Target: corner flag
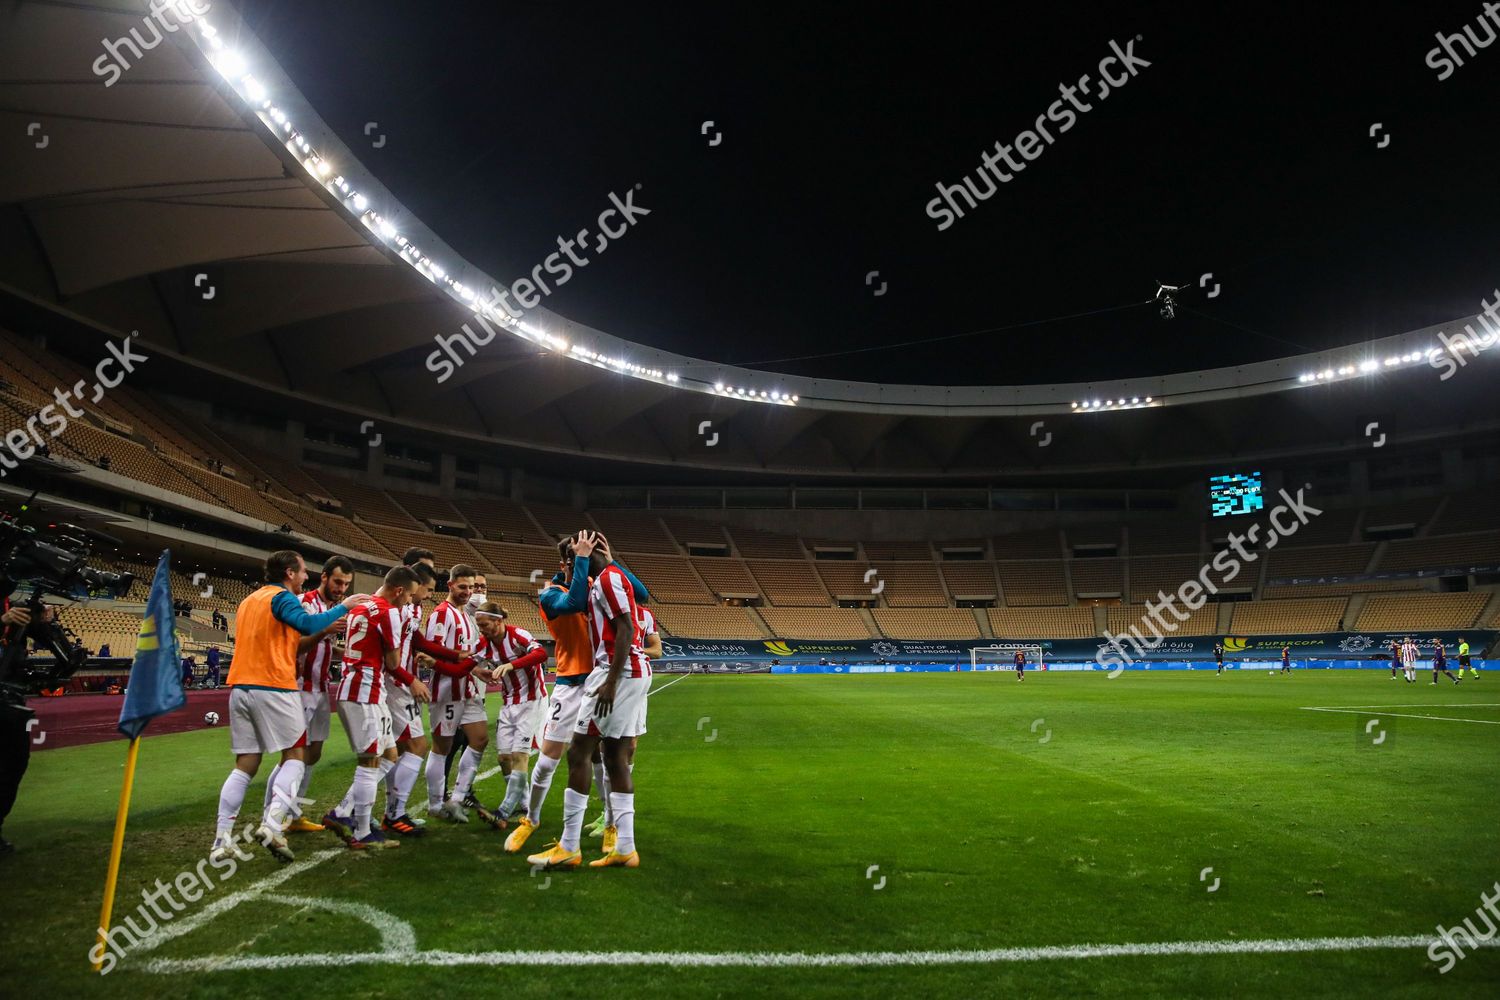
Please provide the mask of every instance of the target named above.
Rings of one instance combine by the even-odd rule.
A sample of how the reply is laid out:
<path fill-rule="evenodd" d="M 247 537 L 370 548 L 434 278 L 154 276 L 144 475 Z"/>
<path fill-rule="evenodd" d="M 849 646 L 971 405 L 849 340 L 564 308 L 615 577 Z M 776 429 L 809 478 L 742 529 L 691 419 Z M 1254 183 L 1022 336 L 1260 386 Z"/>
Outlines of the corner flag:
<path fill-rule="evenodd" d="M 130 739 L 109 859 L 96 947 L 89 952 L 95 971 L 103 973 L 102 958 L 110 924 L 141 732 L 153 718 L 182 707 L 187 702 L 179 669 L 179 644 L 176 635 L 169 580 L 170 550 L 164 550 L 159 559 L 149 594 L 118 725 L 119 732 Z"/>
<path fill-rule="evenodd" d="M 179 644 L 177 639 L 169 580 L 170 550 L 165 550 L 159 558 L 140 631 L 118 727 L 121 734 L 133 740 L 138 738 L 151 719 L 182 707 L 186 702 L 181 673 Z"/>

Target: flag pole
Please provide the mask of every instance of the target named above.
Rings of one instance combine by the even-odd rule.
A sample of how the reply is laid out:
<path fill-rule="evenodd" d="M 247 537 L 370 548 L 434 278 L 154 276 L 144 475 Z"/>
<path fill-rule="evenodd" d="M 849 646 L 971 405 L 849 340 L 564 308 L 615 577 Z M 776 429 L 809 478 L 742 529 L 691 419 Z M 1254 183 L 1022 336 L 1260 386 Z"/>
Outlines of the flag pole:
<path fill-rule="evenodd" d="M 139 745 L 139 737 L 134 737 L 129 744 L 125 765 L 123 781 L 114 830 L 98 931 L 98 946 L 107 945 L 107 935 L 110 925 L 122 852 L 124 834 L 127 820 Z M 100 972 L 105 949 L 101 947 L 98 952 L 100 960 L 93 963 L 93 971 Z"/>

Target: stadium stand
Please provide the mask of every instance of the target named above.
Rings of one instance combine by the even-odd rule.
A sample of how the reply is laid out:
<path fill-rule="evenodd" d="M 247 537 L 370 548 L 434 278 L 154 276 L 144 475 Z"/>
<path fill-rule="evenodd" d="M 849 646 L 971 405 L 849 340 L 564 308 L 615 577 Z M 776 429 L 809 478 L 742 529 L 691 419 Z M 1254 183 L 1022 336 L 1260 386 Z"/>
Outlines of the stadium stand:
<path fill-rule="evenodd" d="M 705 582 L 712 593 L 718 596 L 754 596 L 764 594 L 761 585 L 752 575 L 744 562 L 736 558 L 694 557 L 691 561 L 692 566 Z"/>
<path fill-rule="evenodd" d="M 878 575 L 871 584 L 882 581 L 886 584 L 880 596 L 889 607 L 947 607 L 948 601 L 936 563 L 928 562 L 879 562 L 874 565 Z"/>
<path fill-rule="evenodd" d="M 729 540 L 722 525 L 685 516 L 664 515 L 662 520 L 683 550 L 693 545 L 728 546 Z"/>
<path fill-rule="evenodd" d="M 813 564 L 804 559 L 790 560 L 761 560 L 746 560 L 747 567 L 760 585 L 760 591 L 770 603 L 777 606 L 827 607 L 833 603 L 823 586 Z"/>
<path fill-rule="evenodd" d="M 424 524 L 429 524 L 435 521 L 447 524 L 468 525 L 468 521 L 459 509 L 447 499 L 439 496 L 396 491 L 388 489 L 386 493 L 390 499 L 413 519 Z"/>
<path fill-rule="evenodd" d="M 682 556 L 632 554 L 621 554 L 618 559 L 645 583 L 652 596 L 653 603 L 682 604 L 714 604 L 714 597 L 694 570 L 689 560 Z"/>
<path fill-rule="evenodd" d="M 323 481 L 332 496 L 343 504 L 343 512 L 357 520 L 390 527 L 423 530 L 424 525 L 402 509 L 382 491 L 337 475 L 328 475 Z"/>
<path fill-rule="evenodd" d="M 535 521 L 525 507 L 511 501 L 498 498 L 455 498 L 454 505 L 464 517 L 485 539 L 502 542 L 545 545 L 552 540 Z"/>
<path fill-rule="evenodd" d="M 1380 570 L 1413 570 L 1427 568 L 1462 567 L 1471 564 L 1500 564 L 1500 530 L 1470 534 L 1391 541 L 1379 563 Z"/>
<path fill-rule="evenodd" d="M 1124 560 L 1113 558 L 1072 559 L 1069 566 L 1074 595 L 1080 598 L 1093 597 L 1124 596 Z"/>
<path fill-rule="evenodd" d="M 1037 606 L 1064 605 L 1069 603 L 1062 560 L 1036 561 L 997 562 L 996 566 L 1005 604 L 1009 606 Z"/>
<path fill-rule="evenodd" d="M 592 511 L 590 515 L 595 524 L 605 535 L 615 553 L 643 553 L 676 554 L 678 549 L 657 517 L 649 513 L 630 511 Z"/>
<path fill-rule="evenodd" d="M 409 547 L 422 547 L 432 551 L 438 568 L 444 570 L 458 563 L 468 564 L 485 573 L 497 572 L 496 567 L 465 539 L 453 536 L 386 526 L 372 523 L 365 526 L 367 531 L 390 550 L 398 555 Z"/>
<path fill-rule="evenodd" d="M 1368 598 L 1360 612 L 1356 628 L 1362 631 L 1394 631 L 1428 629 L 1455 629 L 1473 626 L 1491 597 L 1487 592 L 1464 593 L 1380 595 Z"/>
<path fill-rule="evenodd" d="M 999 596 L 994 564 L 988 561 L 946 561 L 940 564 L 941 574 L 949 593 L 955 598 L 991 599 Z"/>
<path fill-rule="evenodd" d="M 1168 636 L 1198 636 L 1211 635 L 1217 633 L 1217 622 L 1218 608 L 1216 604 L 1209 603 L 1196 610 L 1190 611 L 1178 605 L 1178 611 L 1188 613 L 1188 619 L 1180 621 L 1168 610 L 1163 610 L 1160 617 L 1163 621 L 1176 623 L 1177 627 Z M 1143 636 L 1149 637 L 1152 633 L 1147 625 L 1142 625 L 1142 618 L 1146 611 L 1145 605 L 1113 606 L 1107 609 L 1107 629 L 1113 634 L 1118 634 L 1132 627 L 1137 628 Z"/>
<path fill-rule="evenodd" d="M 755 529 L 736 527 L 732 529 L 726 527 L 725 531 L 730 535 L 737 554 L 745 559 L 805 559 L 805 554 L 797 538 L 793 536 L 772 533 Z"/>
<path fill-rule="evenodd" d="M 1374 505 L 1366 507 L 1361 530 L 1400 528 L 1410 526 L 1417 534 L 1421 534 L 1434 515 L 1440 503 L 1440 498 L 1427 497 Z"/>
<path fill-rule="evenodd" d="M 1443 509 L 1435 519 L 1431 530 L 1433 534 L 1455 534 L 1495 528 L 1497 518 L 1494 495 L 1476 491 L 1455 494 L 1448 497 Z"/>
<path fill-rule="evenodd" d="M 838 608 L 801 609 L 765 607 L 757 610 L 775 636 L 786 638 L 836 640 L 872 639 L 871 630 L 858 609 Z"/>
<path fill-rule="evenodd" d="M 836 599 L 845 598 L 872 599 L 887 589 L 887 582 L 876 578 L 879 571 L 866 577 L 871 567 L 862 562 L 815 560 L 813 565 L 829 594 Z"/>
<path fill-rule="evenodd" d="M 559 567 L 559 556 L 556 547 L 545 545 L 528 545 L 482 540 L 470 540 L 469 544 L 504 575 L 522 579 L 539 586 L 555 574 Z"/>
<path fill-rule="evenodd" d="M 1161 592 L 1172 593 L 1186 580 L 1197 577 L 1204 564 L 1198 556 L 1150 556 L 1130 559 L 1129 566 L 1131 603 L 1143 603 L 1149 600 L 1156 600 Z M 1247 586 L 1255 582 L 1251 571 L 1242 571 L 1238 578 L 1231 582 L 1233 586 Z"/>
<path fill-rule="evenodd" d="M 1051 608 L 1052 607 L 1021 610 L 994 608 L 986 609 L 990 631 L 996 639 L 1005 639 L 1014 637 L 1085 638 L 1098 636 L 1093 608 L 1077 607 Z"/>
<path fill-rule="evenodd" d="M 550 636 L 536 602 L 536 594 L 503 590 L 497 591 L 491 588 L 488 595 L 490 599 L 500 604 L 508 614 L 507 623 L 520 627 L 531 633 L 534 639 L 547 640 Z"/>
<path fill-rule="evenodd" d="M 1273 600 L 1239 603 L 1234 606 L 1231 631 L 1247 635 L 1285 633 L 1290 634 L 1303 634 L 1338 630 L 1346 611 L 1348 599 L 1343 597 Z"/>
<path fill-rule="evenodd" d="M 982 637 L 973 612 L 967 609 L 939 608 L 877 608 L 872 612 L 882 633 L 888 638 L 913 640 L 962 639 L 975 639 Z"/>
<path fill-rule="evenodd" d="M 744 639 L 765 638 L 769 634 L 750 610 L 742 607 L 690 605 L 652 606 L 659 623 L 668 635 L 707 639 Z"/>

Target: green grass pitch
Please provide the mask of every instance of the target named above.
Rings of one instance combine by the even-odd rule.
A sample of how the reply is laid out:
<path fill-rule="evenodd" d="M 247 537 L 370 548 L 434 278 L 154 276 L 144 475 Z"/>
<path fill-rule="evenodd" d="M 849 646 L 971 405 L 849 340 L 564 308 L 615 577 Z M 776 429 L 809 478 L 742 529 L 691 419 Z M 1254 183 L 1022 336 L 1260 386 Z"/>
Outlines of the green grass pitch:
<path fill-rule="evenodd" d="M 339 845 L 330 833 L 293 836 L 302 871 L 206 920 L 208 906 L 284 870 L 262 852 L 171 922 L 193 929 L 125 960 L 103 979 L 88 970 L 125 742 L 36 753 L 7 833 L 21 851 L 0 861 L 0 994 L 15 996 L 514 996 L 871 996 L 909 990 L 923 995 L 1128 996 L 1496 996 L 1500 949 L 1480 949 L 1444 975 L 1422 947 L 1231 954 L 1122 955 L 873 967 L 590 966 L 564 956 L 555 964 L 285 964 L 299 956 L 378 951 L 410 929 L 419 952 L 896 953 L 1123 943 L 1277 940 L 1428 934 L 1474 916 L 1481 894 L 1500 880 L 1500 675 L 1454 686 L 1389 682 L 1386 672 L 1202 672 L 1032 675 L 1021 685 L 1008 673 L 659 679 L 636 768 L 641 869 L 533 874 L 491 829 L 431 821 L 429 837 L 391 852 L 319 854 Z M 143 741 L 115 918 L 134 912 L 142 889 L 193 868 L 209 849 L 218 789 L 231 763 L 224 726 Z M 321 810 L 348 786 L 353 761 L 337 725 L 312 787 Z M 563 807 L 560 775 L 531 848 L 556 837 Z M 1304 709 L 1361 706 L 1380 721 L 1366 738 L 1360 714 Z M 499 777 L 478 786 L 485 802 L 499 798 Z"/>

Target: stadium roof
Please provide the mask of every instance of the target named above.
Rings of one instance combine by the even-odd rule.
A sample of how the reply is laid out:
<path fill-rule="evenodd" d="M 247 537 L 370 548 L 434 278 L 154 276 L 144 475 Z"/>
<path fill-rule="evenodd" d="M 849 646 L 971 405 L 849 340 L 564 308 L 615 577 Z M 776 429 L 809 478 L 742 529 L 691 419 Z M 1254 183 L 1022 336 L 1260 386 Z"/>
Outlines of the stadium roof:
<path fill-rule="evenodd" d="M 508 453 L 615 459 L 648 465 L 812 475 L 972 477 L 1006 469 L 1016 474 L 1171 466 L 1236 456 L 1310 455 L 1362 443 L 1359 420 L 1380 415 L 1411 443 L 1495 430 L 1495 418 L 1473 372 L 1441 384 L 1428 360 L 1443 347 L 1434 328 L 1275 361 L 1112 382 L 974 387 L 834 382 L 734 368 L 636 345 L 538 308 L 513 321 L 489 295 L 518 276 L 479 273 L 402 205 L 334 134 L 227 4 L 137 55 L 120 38 L 154 38 L 146 3 L 27 3 L 15 7 L 1 41 L 4 156 L 0 163 L 0 232 L 5 236 L 5 321 L 18 331 L 73 341 L 68 329 L 117 335 L 136 329 L 147 352 L 174 361 L 155 370 L 232 397 L 237 389 L 346 415 L 352 426 L 367 418 L 501 446 Z M 1394 406 L 1415 389 L 1422 406 Z M 1066 344 L 1036 343 L 1037 350 L 1066 350 Z M 462 337 L 486 341 L 470 354 Z"/>

